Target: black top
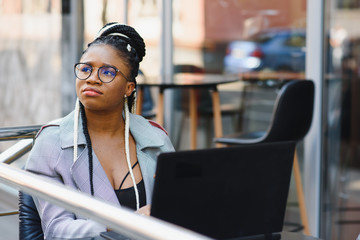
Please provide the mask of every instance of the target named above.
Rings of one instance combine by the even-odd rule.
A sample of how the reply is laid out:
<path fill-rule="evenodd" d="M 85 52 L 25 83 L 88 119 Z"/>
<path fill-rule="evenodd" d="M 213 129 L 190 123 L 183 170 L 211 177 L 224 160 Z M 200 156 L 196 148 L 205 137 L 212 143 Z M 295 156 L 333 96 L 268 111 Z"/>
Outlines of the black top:
<path fill-rule="evenodd" d="M 128 177 L 129 173 L 129 171 L 125 176 L 121 184 L 120 185 L 119 189 L 115 190 L 114 190 L 117 197 L 121 206 L 123 206 L 136 210 L 136 198 L 135 191 L 134 187 L 127 188 L 125 189 L 121 189 L 122 186 L 125 180 Z M 145 187 L 143 179 L 138 183 L 137 182 L 137 187 L 139 194 L 139 206 L 141 209 L 141 207 L 146 205 L 146 196 Z M 131 167 L 133 168 L 139 163 L 137 162 Z"/>

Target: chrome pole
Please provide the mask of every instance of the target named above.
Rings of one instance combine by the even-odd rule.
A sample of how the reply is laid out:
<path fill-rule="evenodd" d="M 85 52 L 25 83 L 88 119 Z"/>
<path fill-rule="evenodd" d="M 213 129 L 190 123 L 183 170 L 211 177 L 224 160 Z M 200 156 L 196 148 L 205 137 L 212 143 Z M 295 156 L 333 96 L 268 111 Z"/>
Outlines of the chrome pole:
<path fill-rule="evenodd" d="M 9 164 L 18 159 L 25 154 L 30 151 L 32 147 L 33 139 L 25 139 L 21 140 L 9 148 L 4 151 L 0 154 L 0 162 Z"/>
<path fill-rule="evenodd" d="M 28 138 L 34 138 L 34 137 L 37 133 L 41 127 L 41 125 L 36 125 L 32 126 L 26 126 L 12 127 L 8 127 L 0 128 L 0 141 L 5 141 L 21 139 Z"/>

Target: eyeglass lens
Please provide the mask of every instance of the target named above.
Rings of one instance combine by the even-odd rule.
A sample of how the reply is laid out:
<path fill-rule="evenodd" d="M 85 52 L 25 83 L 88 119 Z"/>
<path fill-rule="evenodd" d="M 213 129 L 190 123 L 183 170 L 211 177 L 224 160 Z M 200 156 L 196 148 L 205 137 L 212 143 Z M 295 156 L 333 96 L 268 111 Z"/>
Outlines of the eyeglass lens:
<path fill-rule="evenodd" d="M 116 69 L 110 66 L 103 66 L 98 69 L 98 76 L 101 81 L 106 83 L 107 82 L 111 82 L 115 77 L 117 73 Z M 80 80 L 84 80 L 88 78 L 89 78 L 92 73 L 93 68 L 91 65 L 82 63 L 80 63 L 75 66 L 75 71 L 76 77 L 80 79 Z"/>

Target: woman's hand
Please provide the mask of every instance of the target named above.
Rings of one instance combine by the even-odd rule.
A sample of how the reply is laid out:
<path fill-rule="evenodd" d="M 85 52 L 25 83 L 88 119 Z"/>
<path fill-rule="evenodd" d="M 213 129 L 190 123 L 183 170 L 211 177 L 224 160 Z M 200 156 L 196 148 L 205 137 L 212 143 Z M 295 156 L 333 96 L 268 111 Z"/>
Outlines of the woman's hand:
<path fill-rule="evenodd" d="M 151 216 L 150 215 L 151 205 L 146 205 L 142 207 L 138 210 L 135 212 L 141 215 Z M 107 228 L 107 231 L 111 231 L 111 229 L 109 228 Z"/>
<path fill-rule="evenodd" d="M 140 208 L 140 209 L 135 212 L 138 213 L 142 215 L 150 216 L 151 206 L 152 205 L 146 205 Z"/>

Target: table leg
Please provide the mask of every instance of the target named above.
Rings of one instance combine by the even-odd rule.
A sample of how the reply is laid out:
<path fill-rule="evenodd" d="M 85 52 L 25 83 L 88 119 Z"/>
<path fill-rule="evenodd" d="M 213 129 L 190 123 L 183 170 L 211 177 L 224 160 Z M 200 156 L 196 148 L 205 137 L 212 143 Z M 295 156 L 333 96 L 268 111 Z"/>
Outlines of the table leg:
<path fill-rule="evenodd" d="M 197 145 L 197 118 L 196 93 L 195 89 L 189 89 L 189 108 L 190 126 L 190 149 L 196 149 Z"/>
<path fill-rule="evenodd" d="M 164 94 L 162 90 L 161 89 L 158 97 L 158 103 L 156 117 L 156 122 L 162 126 L 163 126 L 164 120 Z"/>
<path fill-rule="evenodd" d="M 221 111 L 220 106 L 220 100 L 219 93 L 217 89 L 214 89 L 212 92 L 213 113 L 214 129 L 215 137 L 217 138 L 222 137 L 223 134 L 222 127 Z M 222 147 L 223 145 L 219 143 L 216 143 L 216 147 Z"/>
<path fill-rule="evenodd" d="M 304 229 L 304 234 L 306 235 L 310 235 L 310 232 L 308 220 L 306 205 L 303 191 L 303 187 L 301 178 L 300 169 L 297 156 L 297 152 L 295 149 L 293 167 L 294 179 L 295 179 L 297 195 L 299 204 L 300 216 Z"/>
<path fill-rule="evenodd" d="M 143 97 L 143 91 L 142 87 L 138 87 L 138 89 L 136 91 L 137 100 L 136 105 L 136 114 L 141 115 L 142 113 Z"/>

